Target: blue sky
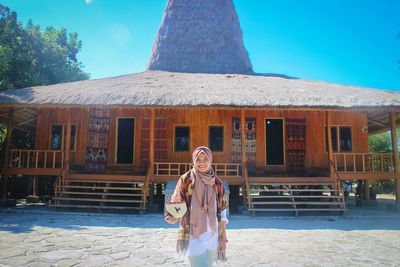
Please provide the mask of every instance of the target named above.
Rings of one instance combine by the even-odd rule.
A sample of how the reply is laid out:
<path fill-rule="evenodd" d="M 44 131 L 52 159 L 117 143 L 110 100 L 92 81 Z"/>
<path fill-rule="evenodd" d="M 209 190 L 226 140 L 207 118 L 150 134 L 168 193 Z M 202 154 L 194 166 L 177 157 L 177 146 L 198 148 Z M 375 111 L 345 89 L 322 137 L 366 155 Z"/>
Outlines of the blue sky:
<path fill-rule="evenodd" d="M 400 59 L 400 0 L 303 0 L 234 0 L 243 31 L 244 41 L 255 71 L 262 73 L 279 73 L 310 80 L 315 80 L 385 89 L 400 90 L 400 69 L 394 62 Z M 145 71 L 154 39 L 160 24 L 166 0 L 2 0 L 1 2 L 17 12 L 19 18 L 24 24 L 30 19 L 44 28 L 48 26 L 65 27 L 70 32 L 77 32 L 83 43 L 83 47 L 78 57 L 93 78 L 100 78 Z"/>

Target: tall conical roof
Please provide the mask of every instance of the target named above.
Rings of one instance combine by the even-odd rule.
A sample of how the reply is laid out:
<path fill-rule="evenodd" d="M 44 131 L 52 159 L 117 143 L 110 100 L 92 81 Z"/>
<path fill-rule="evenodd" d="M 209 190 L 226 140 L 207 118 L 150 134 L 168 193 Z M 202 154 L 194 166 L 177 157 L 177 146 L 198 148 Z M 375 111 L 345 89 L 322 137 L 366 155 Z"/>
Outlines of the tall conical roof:
<path fill-rule="evenodd" d="M 252 73 L 252 66 L 243 42 L 242 33 L 237 15 L 232 0 L 168 0 L 159 31 L 153 45 L 152 53 L 148 68 L 151 70 L 161 70 L 179 72 L 202 73 Z"/>

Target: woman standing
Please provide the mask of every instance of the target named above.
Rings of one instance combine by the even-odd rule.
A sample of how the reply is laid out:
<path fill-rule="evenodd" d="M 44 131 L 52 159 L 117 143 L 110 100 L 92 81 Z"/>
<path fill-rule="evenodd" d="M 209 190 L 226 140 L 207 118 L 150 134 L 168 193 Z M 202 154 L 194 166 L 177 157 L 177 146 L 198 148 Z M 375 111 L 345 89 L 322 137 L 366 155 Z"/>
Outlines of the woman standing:
<path fill-rule="evenodd" d="M 203 267 L 210 266 L 218 258 L 225 258 L 225 253 L 227 240 L 226 235 L 226 225 L 228 221 L 226 217 L 226 212 L 227 202 L 222 181 L 216 175 L 211 165 L 212 161 L 212 153 L 209 148 L 202 146 L 195 149 L 192 154 L 193 168 L 189 171 L 180 177 L 174 192 L 171 198 L 171 203 L 186 203 L 187 208 L 187 212 L 181 219 L 177 219 L 167 212 L 164 219 L 170 224 L 174 224 L 181 221 L 178 233 L 177 247 L 176 247 L 178 254 L 187 254 L 191 266 L 199 266 Z"/>

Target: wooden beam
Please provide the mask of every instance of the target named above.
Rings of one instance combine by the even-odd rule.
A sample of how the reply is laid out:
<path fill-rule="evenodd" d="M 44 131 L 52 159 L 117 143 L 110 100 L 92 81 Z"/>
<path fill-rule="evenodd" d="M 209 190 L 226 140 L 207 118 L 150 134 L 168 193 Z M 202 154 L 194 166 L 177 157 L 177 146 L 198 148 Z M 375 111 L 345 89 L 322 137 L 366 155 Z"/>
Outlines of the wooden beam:
<path fill-rule="evenodd" d="M 89 180 L 98 181 L 112 181 L 117 183 L 123 181 L 127 181 L 144 182 L 146 178 L 146 176 L 125 175 L 111 174 L 68 174 L 65 178 L 65 179 L 70 180 L 86 180 L 91 181 Z"/>
<path fill-rule="evenodd" d="M 70 154 L 71 134 L 71 109 L 67 109 L 66 111 L 66 115 L 67 119 L 65 144 L 64 151 L 65 155 L 64 156 L 63 173 L 63 177 L 64 177 L 68 174 L 69 170 Z"/>
<path fill-rule="evenodd" d="M 3 167 L 7 168 L 9 165 L 9 160 L 10 154 L 9 156 L 10 151 L 12 136 L 12 131 L 14 120 L 14 108 L 10 107 L 8 111 L 8 112 L 7 135 L 6 140 L 4 156 L 4 160 Z M 8 179 L 8 175 L 2 172 L 1 183 L 1 190 L 0 195 L 1 199 L 7 199 L 8 191 L 7 185 Z"/>
<path fill-rule="evenodd" d="M 151 163 L 154 163 L 154 142 L 155 144 L 154 138 L 155 132 L 154 134 L 155 128 L 155 110 L 153 109 L 151 109 L 150 117 L 149 138 L 150 145 L 149 148 L 149 159 Z"/>
<path fill-rule="evenodd" d="M 393 154 L 394 172 L 398 174 L 400 173 L 399 153 L 398 148 L 398 139 L 396 127 L 396 113 L 394 112 L 390 112 L 390 125 L 392 144 L 393 150 Z M 396 204 L 400 206 L 400 180 L 396 179 L 395 183 L 396 199 Z"/>
<path fill-rule="evenodd" d="M 360 172 L 356 173 L 350 172 L 352 173 L 339 173 L 340 179 L 343 180 L 383 180 L 396 179 L 400 179 L 400 173 L 388 172 L 385 173 L 379 172 L 364 173 Z"/>
<path fill-rule="evenodd" d="M 328 147 L 328 157 L 329 165 L 330 177 L 333 177 L 334 175 L 334 166 L 332 166 L 331 162 L 333 162 L 333 151 L 332 144 L 331 125 L 331 115 L 330 111 L 326 111 L 326 128 L 328 139 L 327 137 Z M 323 149 L 325 149 L 325 145 L 324 143 Z"/>
<path fill-rule="evenodd" d="M 58 176 L 62 174 L 62 169 L 60 168 L 61 169 L 54 168 L 56 169 L 48 168 L 2 168 L 1 170 L 0 168 L 0 172 L 1 174 L 18 175 L 16 174 L 25 175 L 35 175 L 54 176 Z"/>
<path fill-rule="evenodd" d="M 39 178 L 38 176 L 34 176 L 33 186 L 33 190 L 32 195 L 34 196 L 38 196 L 39 194 Z"/>
<path fill-rule="evenodd" d="M 368 118 L 368 121 L 379 126 L 383 127 L 387 127 L 388 126 L 384 124 L 376 121 L 372 119 Z"/>
<path fill-rule="evenodd" d="M 246 164 L 247 159 L 246 156 L 246 133 L 245 128 L 246 130 L 245 119 L 245 112 L 243 108 L 241 111 L 241 158 L 242 164 Z"/>
<path fill-rule="evenodd" d="M 31 122 L 36 120 L 38 118 L 34 117 L 36 118 L 31 118 L 22 122 L 20 122 L 16 125 L 19 126 L 20 126 Z"/>

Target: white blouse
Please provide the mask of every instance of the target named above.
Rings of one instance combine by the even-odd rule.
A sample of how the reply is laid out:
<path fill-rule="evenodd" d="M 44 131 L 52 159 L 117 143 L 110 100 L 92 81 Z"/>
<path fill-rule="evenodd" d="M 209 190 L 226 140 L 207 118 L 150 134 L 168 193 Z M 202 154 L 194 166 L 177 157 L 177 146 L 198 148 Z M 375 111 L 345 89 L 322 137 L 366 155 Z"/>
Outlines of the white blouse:
<path fill-rule="evenodd" d="M 216 231 L 213 236 L 212 230 L 209 224 L 209 222 L 207 219 L 207 232 L 201 234 L 198 239 L 197 237 L 196 239 L 191 236 L 190 237 L 189 244 L 187 252 L 187 256 L 198 256 L 204 253 L 206 250 L 217 251 L 218 247 L 218 226 Z M 226 215 L 226 209 L 221 212 L 221 221 L 225 221 L 227 223 L 229 222 Z M 218 220 L 216 223 L 217 227 L 218 225 Z"/>

